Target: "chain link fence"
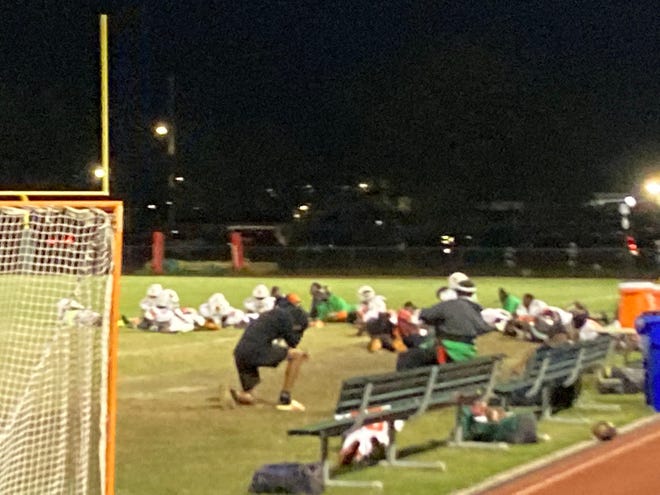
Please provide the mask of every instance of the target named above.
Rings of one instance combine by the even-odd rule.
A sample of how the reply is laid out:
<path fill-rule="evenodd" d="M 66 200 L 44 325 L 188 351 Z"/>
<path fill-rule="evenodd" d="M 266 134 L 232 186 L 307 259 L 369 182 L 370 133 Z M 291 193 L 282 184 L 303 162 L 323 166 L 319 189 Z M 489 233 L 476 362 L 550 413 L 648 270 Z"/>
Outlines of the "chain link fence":
<path fill-rule="evenodd" d="M 251 267 L 267 267 L 266 271 L 280 274 L 301 275 L 331 274 L 342 275 L 443 275 L 452 271 L 461 270 L 482 276 L 552 276 L 585 277 L 655 278 L 660 277 L 660 256 L 653 250 L 641 251 L 636 257 L 624 248 L 581 248 L 573 246 L 567 249 L 553 248 L 501 248 L 467 247 L 448 250 L 442 247 L 394 247 L 268 246 L 268 247 L 245 247 L 246 268 L 242 273 L 251 274 Z M 235 273 L 232 268 L 230 247 L 226 244 L 214 244 L 195 241 L 176 241 L 166 243 L 164 268 L 168 274 L 197 274 L 218 275 Z M 124 273 L 149 273 L 151 252 L 150 245 L 127 244 L 124 248 Z"/>

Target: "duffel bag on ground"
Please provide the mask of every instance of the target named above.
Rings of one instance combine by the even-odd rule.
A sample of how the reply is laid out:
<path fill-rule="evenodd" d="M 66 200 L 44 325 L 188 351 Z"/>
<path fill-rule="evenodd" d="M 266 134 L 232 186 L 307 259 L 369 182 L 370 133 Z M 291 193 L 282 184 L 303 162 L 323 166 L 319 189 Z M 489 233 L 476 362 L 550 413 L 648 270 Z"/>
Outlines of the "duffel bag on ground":
<path fill-rule="evenodd" d="M 322 465 L 319 463 L 303 464 L 299 463 L 281 463 L 277 464 L 267 464 L 260 467 L 254 474 L 249 489 L 249 493 L 276 493 L 318 495 L 324 492 L 322 469 Z"/>

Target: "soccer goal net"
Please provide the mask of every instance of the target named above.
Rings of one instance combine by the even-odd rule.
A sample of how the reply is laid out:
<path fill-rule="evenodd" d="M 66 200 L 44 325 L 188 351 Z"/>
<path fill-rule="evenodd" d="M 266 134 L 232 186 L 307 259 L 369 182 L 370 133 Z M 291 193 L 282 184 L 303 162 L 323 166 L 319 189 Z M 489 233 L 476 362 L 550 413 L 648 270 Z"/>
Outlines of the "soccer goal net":
<path fill-rule="evenodd" d="M 106 494 L 112 485 L 114 455 L 116 330 L 116 304 L 121 255 L 122 211 L 120 202 L 38 203 L 0 201 L 0 460 L 0 493 L 16 495 L 71 494 Z"/>

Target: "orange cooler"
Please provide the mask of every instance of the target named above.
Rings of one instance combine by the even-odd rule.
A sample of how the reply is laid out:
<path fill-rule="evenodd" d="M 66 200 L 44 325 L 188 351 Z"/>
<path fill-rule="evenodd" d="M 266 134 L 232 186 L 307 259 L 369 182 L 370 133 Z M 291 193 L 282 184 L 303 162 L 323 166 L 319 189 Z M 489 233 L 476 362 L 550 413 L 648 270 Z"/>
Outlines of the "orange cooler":
<path fill-rule="evenodd" d="M 635 328 L 635 320 L 644 312 L 660 309 L 658 299 L 660 296 L 660 287 L 652 282 L 626 282 L 619 284 L 619 294 L 618 319 L 621 327 L 628 328 Z"/>

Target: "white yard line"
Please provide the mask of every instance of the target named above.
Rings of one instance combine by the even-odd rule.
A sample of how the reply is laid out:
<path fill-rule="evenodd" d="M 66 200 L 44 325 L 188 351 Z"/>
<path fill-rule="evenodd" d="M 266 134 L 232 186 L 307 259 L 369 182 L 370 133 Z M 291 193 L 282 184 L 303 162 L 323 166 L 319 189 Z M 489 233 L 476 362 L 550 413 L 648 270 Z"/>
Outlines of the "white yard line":
<path fill-rule="evenodd" d="M 124 394 L 120 394 L 120 399 L 138 399 L 143 400 L 163 398 L 173 394 L 190 393 L 195 393 L 215 389 L 211 386 L 183 386 L 181 387 L 173 387 L 151 392 L 137 392 Z"/>
<path fill-rule="evenodd" d="M 236 337 L 217 337 L 209 341 L 187 342 L 173 345 L 158 347 L 153 347 L 145 349 L 139 349 L 126 351 L 122 351 L 121 345 L 119 351 L 119 357 L 128 357 L 152 355 L 159 352 L 164 352 L 175 351 L 179 349 L 189 349 L 195 347 L 207 347 L 210 345 L 236 340 Z"/>

